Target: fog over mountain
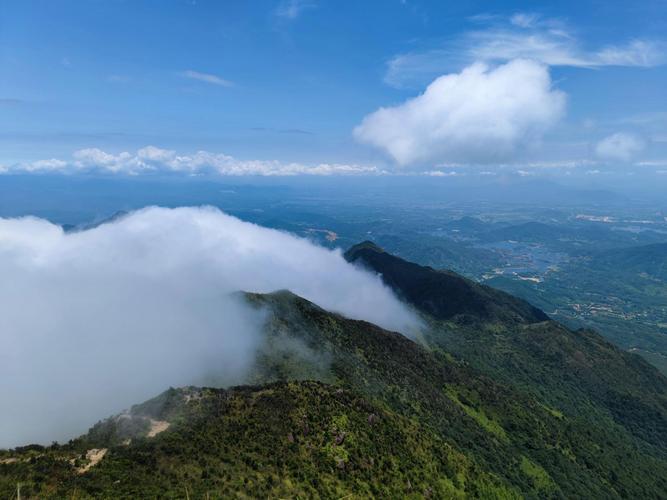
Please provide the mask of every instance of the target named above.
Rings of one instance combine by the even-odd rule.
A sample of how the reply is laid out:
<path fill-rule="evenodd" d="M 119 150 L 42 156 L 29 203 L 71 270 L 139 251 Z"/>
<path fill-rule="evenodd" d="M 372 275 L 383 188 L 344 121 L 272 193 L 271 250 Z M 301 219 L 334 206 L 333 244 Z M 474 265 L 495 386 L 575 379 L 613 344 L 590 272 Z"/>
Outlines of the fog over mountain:
<path fill-rule="evenodd" d="M 261 339 L 262 316 L 251 310 L 235 292 L 241 290 L 263 292 L 286 288 L 330 310 L 409 334 L 419 326 L 416 318 L 377 277 L 346 263 L 339 251 L 331 251 L 285 233 L 247 223 L 212 208 L 146 208 L 89 230 L 68 233 L 46 220 L 30 217 L 0 220 L 0 331 L 4 332 L 0 353 L 0 391 L 4 406 L 0 418 L 0 447 L 70 438 L 96 420 L 172 386 L 202 383 L 215 379 L 227 383 L 241 383 Z"/>

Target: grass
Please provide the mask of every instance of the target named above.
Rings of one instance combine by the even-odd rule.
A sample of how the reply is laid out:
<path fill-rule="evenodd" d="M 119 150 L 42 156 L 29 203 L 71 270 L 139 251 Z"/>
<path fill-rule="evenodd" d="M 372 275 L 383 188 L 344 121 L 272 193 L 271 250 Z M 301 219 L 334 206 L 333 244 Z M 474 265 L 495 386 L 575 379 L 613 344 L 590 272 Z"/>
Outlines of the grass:
<path fill-rule="evenodd" d="M 467 415 L 471 417 L 484 429 L 505 442 L 509 441 L 505 430 L 495 421 L 491 419 L 480 409 L 476 409 L 472 406 L 462 402 L 456 389 L 452 386 L 446 386 L 445 391 L 448 397 L 464 410 Z"/>
<path fill-rule="evenodd" d="M 520 466 L 521 470 L 532 480 L 536 488 L 537 489 L 542 492 L 552 492 L 557 488 L 554 482 L 547 472 L 539 465 L 535 463 L 525 456 L 522 456 Z"/>

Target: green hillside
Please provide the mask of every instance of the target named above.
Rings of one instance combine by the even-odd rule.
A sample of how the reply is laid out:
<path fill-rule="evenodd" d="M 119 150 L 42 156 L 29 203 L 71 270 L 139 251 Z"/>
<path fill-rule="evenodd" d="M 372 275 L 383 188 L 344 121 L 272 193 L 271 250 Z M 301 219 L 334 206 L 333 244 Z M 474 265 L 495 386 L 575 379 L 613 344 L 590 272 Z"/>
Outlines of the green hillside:
<path fill-rule="evenodd" d="M 545 498 L 667 498 L 667 381 L 639 357 L 618 350 L 592 332 L 567 330 L 524 301 L 457 276 L 402 261 L 367 243 L 348 251 L 347 257 L 377 271 L 406 300 L 421 312 L 428 328 L 417 342 L 366 322 L 348 319 L 323 309 L 287 291 L 244 295 L 266 317 L 265 336 L 246 386 L 228 389 L 174 388 L 128 412 L 96 424 L 87 435 L 63 445 L 0 451 L 0 497 L 11 497 L 21 483 L 23 497 L 166 497 L 173 498 L 284 497 Z"/>
<path fill-rule="evenodd" d="M 430 345 L 450 353 L 492 376 L 529 392 L 541 400 L 594 423 L 602 419 L 622 428 L 614 431 L 640 438 L 640 445 L 661 457 L 667 456 L 667 379 L 639 356 L 618 349 L 595 332 L 588 330 L 573 331 L 553 321 L 537 321 L 539 315 L 525 313 L 508 319 L 508 314 L 490 315 L 487 311 L 504 310 L 508 295 L 486 287 L 479 288 L 493 291 L 486 302 L 486 309 L 480 309 L 478 314 L 465 316 L 453 314 L 443 320 L 432 315 L 425 338 Z M 454 285 L 467 280 L 459 276 L 408 263 L 389 255 L 374 247 L 367 245 L 351 249 L 347 255 L 350 260 L 362 263 L 380 274 L 385 281 L 418 309 L 431 314 L 432 304 L 449 302 L 450 309 L 457 307 L 458 301 L 450 292 Z M 429 288 L 430 303 L 425 304 L 411 293 L 421 283 L 440 283 Z M 412 272 L 399 274 L 393 270 L 412 265 Z M 445 280 L 455 284 L 444 285 Z"/>
<path fill-rule="evenodd" d="M 511 322 L 532 323 L 548 319 L 545 313 L 522 300 L 503 292 L 477 283 L 453 272 L 444 270 L 436 270 L 403 260 L 384 251 L 371 242 L 364 242 L 349 249 L 345 254 L 347 260 L 360 263 L 381 274 L 385 283 L 397 292 L 399 296 L 433 318 L 441 320 L 453 319 L 478 318 L 491 321 L 497 319 Z"/>
<path fill-rule="evenodd" d="M 663 281 L 667 280 L 667 243 L 659 243 L 642 246 L 618 249 L 601 253 L 594 257 L 594 267 L 604 267 L 627 273 L 632 273 L 645 274 L 649 276 Z"/>
<path fill-rule="evenodd" d="M 333 498 L 351 494 L 361 497 L 402 495 L 409 496 L 461 497 L 465 494 L 483 495 L 489 492 L 505 493 L 497 481 L 477 468 L 464 454 L 455 451 L 432 431 L 407 418 L 372 404 L 354 393 L 315 382 L 293 382 L 232 389 L 171 389 L 152 402 L 149 409 L 138 407 L 129 415 L 99 424 L 87 435 L 66 446 L 31 450 L 16 454 L 17 462 L 3 465 L 4 472 L 0 486 L 3 498 L 9 498 L 20 480 L 24 496 L 135 498 L 167 497 L 174 498 L 227 498 L 231 496 L 266 498 L 323 496 Z M 77 469 L 88 462 L 80 457 L 90 449 L 106 450 L 104 459 L 84 473 Z M 166 430 L 149 438 L 141 424 L 147 417 L 171 423 Z M 130 433 L 122 429 L 129 419 L 136 423 L 137 429 Z M 117 432 L 132 441 L 124 445 Z"/>

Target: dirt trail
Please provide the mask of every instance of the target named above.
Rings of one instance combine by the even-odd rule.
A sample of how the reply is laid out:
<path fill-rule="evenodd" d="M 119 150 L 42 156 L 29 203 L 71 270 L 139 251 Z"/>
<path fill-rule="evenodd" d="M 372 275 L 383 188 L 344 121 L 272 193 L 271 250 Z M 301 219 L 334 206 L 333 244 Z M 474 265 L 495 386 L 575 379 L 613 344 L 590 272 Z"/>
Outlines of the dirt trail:
<path fill-rule="evenodd" d="M 107 453 L 108 449 L 104 448 L 98 449 L 94 448 L 86 451 L 86 459 L 90 461 L 87 464 L 77 468 L 77 473 L 82 474 L 86 472 L 99 463 Z"/>

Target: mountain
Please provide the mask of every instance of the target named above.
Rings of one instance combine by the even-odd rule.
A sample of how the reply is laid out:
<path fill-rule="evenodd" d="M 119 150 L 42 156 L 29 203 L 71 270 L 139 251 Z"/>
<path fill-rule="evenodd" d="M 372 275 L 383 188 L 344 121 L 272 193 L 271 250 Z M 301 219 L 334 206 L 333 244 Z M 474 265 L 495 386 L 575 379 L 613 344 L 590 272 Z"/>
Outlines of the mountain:
<path fill-rule="evenodd" d="M 494 479 L 477 470 L 466 456 L 453 450 L 433 431 L 391 411 L 373 404 L 349 391 L 312 381 L 268 384 L 260 387 L 241 387 L 228 390 L 205 388 L 171 389 L 152 401 L 136 407 L 129 413 L 98 424 L 85 436 L 67 446 L 25 451 L 18 462 L 8 465 L 15 470 L 30 470 L 22 478 L 24 495 L 64 497 L 76 490 L 85 496 L 144 498 L 164 496 L 202 498 L 207 496 L 268 498 L 321 496 L 335 498 L 350 494 L 361 496 L 390 496 L 399 492 L 415 495 L 453 496 L 465 487 L 456 476 L 468 478 L 465 488 L 482 493 L 493 487 Z M 153 436 L 141 423 L 162 422 L 167 429 Z M 13 481 L 0 485 L 5 498 L 9 498 L 16 485 Z M 46 483 L 41 483 L 40 473 L 44 470 L 50 471 Z M 87 466 L 101 454 L 104 459 L 85 470 Z M 132 422 L 136 430 L 127 431 Z"/>
<path fill-rule="evenodd" d="M 642 445 L 664 457 L 667 449 L 667 380 L 652 366 L 638 356 L 619 349 L 592 330 L 573 331 L 549 319 L 545 314 L 521 300 L 490 288 L 475 284 L 451 272 L 438 271 L 403 261 L 386 253 L 373 244 L 364 243 L 352 248 L 345 254 L 348 260 L 359 263 L 375 272 L 404 299 L 433 320 L 425 334 L 426 342 L 464 360 L 489 375 L 526 390 L 547 403 L 593 422 L 604 419 L 641 441 Z M 489 292 L 482 297 L 470 298 L 470 289 Z M 446 315 L 434 310 L 434 304 L 443 304 Z M 491 314 L 487 311 L 513 311 L 513 314 Z M 470 303 L 482 303 L 483 307 L 471 308 Z"/>
<path fill-rule="evenodd" d="M 446 262 L 446 267 L 454 269 L 466 274 L 474 276 L 481 275 L 488 269 L 502 266 L 504 262 L 502 256 L 488 249 L 472 246 L 464 242 L 427 234 L 416 231 L 403 231 L 400 235 L 390 234 L 375 234 L 375 241 L 393 254 L 407 260 L 418 261 L 426 265 L 434 265 L 443 266 Z M 414 244 L 415 240 L 419 240 L 419 245 Z"/>
<path fill-rule="evenodd" d="M 403 260 L 384 251 L 373 243 L 367 241 L 352 247 L 344 254 L 347 261 L 360 263 L 374 271 L 380 273 L 384 282 L 398 293 L 400 297 L 420 310 L 438 320 L 463 319 L 473 320 L 477 319 L 511 321 L 528 324 L 547 320 L 548 316 L 540 310 L 523 301 L 504 292 L 479 284 L 453 272 L 444 270 L 436 270 Z"/>
<path fill-rule="evenodd" d="M 87 434 L 66 444 L 0 451 L 0 496 L 11 497 L 20 482 L 25 496 L 60 498 L 66 496 L 177 497 L 322 497 L 545 498 L 664 498 L 667 490 L 666 380 L 638 357 L 617 350 L 593 332 L 567 330 L 529 304 L 451 273 L 423 268 L 394 257 L 371 244 L 361 244 L 346 252 L 347 259 L 374 270 L 422 315 L 427 328 L 417 340 L 327 311 L 289 291 L 244 295 L 246 300 L 266 317 L 263 341 L 245 386 L 225 389 L 195 388 L 170 389 L 154 399 L 95 425 Z"/>
<path fill-rule="evenodd" d="M 93 222 L 84 223 L 79 225 L 69 224 L 62 224 L 61 226 L 65 232 L 72 232 L 83 231 L 95 228 L 105 224 L 112 223 L 118 221 L 123 218 L 129 214 L 129 212 L 122 210 L 114 212 L 111 216 L 99 218 Z"/>
<path fill-rule="evenodd" d="M 610 250 L 599 254 L 592 259 L 594 267 L 603 267 L 609 269 L 621 270 L 625 273 L 629 273 L 644 274 L 663 281 L 667 281 L 667 243 L 658 243 L 642 246 Z"/>
<path fill-rule="evenodd" d="M 487 222 L 479 218 L 470 216 L 464 216 L 448 222 L 444 225 L 450 229 L 461 231 L 468 233 L 472 233 L 486 231 L 496 223 Z"/>
<path fill-rule="evenodd" d="M 512 241 L 545 245 L 555 250 L 559 250 L 572 255 L 590 255 L 602 250 L 608 251 L 619 248 L 628 248 L 637 247 L 642 241 L 647 243 L 664 242 L 664 235 L 654 231 L 645 231 L 641 233 L 636 233 L 629 231 L 620 231 L 608 224 L 581 220 L 567 225 L 553 223 L 549 224 L 533 221 L 501 227 L 482 232 L 476 233 L 476 238 L 485 243 L 495 243 Z"/>

